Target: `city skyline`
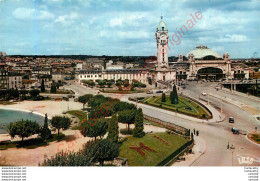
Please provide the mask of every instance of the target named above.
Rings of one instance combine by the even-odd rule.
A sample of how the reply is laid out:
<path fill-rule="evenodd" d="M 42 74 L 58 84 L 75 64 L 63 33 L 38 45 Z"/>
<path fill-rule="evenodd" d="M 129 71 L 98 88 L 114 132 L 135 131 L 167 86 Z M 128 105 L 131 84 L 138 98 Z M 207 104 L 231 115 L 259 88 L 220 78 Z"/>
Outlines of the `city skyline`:
<path fill-rule="evenodd" d="M 249 1 L 195 1 L 191 2 L 181 1 L 177 2 L 173 1 L 145 1 L 141 2 L 131 1 L 90 1 L 86 2 L 82 1 L 50 0 L 35 1 L 29 0 L 22 1 L 14 0 L 0 0 L 0 50 L 10 55 L 94 55 L 127 56 L 151 56 L 156 55 L 156 44 L 154 41 L 154 35 L 161 16 L 162 16 L 167 25 L 170 37 L 177 32 L 182 25 L 190 18 L 191 14 L 200 11 L 202 15 L 202 19 L 182 37 L 181 44 L 173 46 L 169 51 L 169 56 L 176 56 L 180 53 L 184 55 L 193 49 L 198 45 L 204 44 L 221 55 L 225 52 L 229 52 L 231 58 L 244 58 L 259 57 L 259 40 L 260 23 L 257 16 L 260 11 L 259 1 L 255 0 Z"/>

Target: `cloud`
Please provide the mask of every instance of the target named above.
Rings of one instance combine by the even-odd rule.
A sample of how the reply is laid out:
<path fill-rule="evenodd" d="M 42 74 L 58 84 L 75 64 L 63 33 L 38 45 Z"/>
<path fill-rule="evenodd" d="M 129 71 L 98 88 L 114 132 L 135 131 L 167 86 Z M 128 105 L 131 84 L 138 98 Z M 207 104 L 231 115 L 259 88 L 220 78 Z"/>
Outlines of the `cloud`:
<path fill-rule="evenodd" d="M 110 26 L 113 27 L 117 26 L 121 26 L 122 24 L 123 19 L 121 18 L 114 18 L 110 20 Z"/>
<path fill-rule="evenodd" d="M 228 34 L 224 37 L 222 37 L 217 40 L 217 42 L 243 42 L 248 41 L 248 40 L 247 36 L 243 35 L 234 34 L 232 35 Z"/>
<path fill-rule="evenodd" d="M 49 19 L 54 18 L 54 14 L 53 14 L 50 12 L 46 10 L 37 10 L 30 8 L 18 8 L 13 11 L 13 16 L 17 19 L 23 20 L 30 19 L 39 19 L 37 20 Z"/>
<path fill-rule="evenodd" d="M 71 13 L 67 15 L 60 16 L 53 22 L 56 23 L 61 24 L 65 26 L 69 26 L 71 25 L 78 19 L 79 15 L 77 13 L 73 12 L 74 13 Z"/>

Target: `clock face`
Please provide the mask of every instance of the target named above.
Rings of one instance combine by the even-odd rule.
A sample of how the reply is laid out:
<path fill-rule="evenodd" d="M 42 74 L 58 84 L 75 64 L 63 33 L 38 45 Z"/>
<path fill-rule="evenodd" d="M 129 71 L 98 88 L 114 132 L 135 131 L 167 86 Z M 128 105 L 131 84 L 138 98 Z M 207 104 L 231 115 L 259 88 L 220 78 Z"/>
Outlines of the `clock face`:
<path fill-rule="evenodd" d="M 161 38 L 161 40 L 166 40 L 166 36 L 164 35 L 162 35 Z"/>

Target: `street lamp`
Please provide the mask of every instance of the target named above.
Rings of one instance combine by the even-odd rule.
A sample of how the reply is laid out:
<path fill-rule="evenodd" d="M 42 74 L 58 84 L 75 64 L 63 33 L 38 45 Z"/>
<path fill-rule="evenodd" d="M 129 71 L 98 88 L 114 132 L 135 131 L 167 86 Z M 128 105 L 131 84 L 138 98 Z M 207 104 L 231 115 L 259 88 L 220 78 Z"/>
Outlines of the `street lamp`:
<path fill-rule="evenodd" d="M 223 105 L 222 106 L 223 102 L 223 99 L 221 99 L 221 112 L 220 110 L 221 116 L 221 120 L 222 118 L 222 111 L 223 107 L 222 109 Z"/>
<path fill-rule="evenodd" d="M 208 101 L 207 102 L 209 106 L 209 91 L 208 93 Z"/>
<path fill-rule="evenodd" d="M 87 111 L 87 122 L 89 119 L 88 114 L 89 114 Z"/>
<path fill-rule="evenodd" d="M 231 150 L 232 154 L 232 167 L 233 165 L 233 153 L 235 149 L 235 146 L 232 144 L 233 145 L 229 146 L 229 141 L 228 144 L 227 149 L 230 150 Z"/>

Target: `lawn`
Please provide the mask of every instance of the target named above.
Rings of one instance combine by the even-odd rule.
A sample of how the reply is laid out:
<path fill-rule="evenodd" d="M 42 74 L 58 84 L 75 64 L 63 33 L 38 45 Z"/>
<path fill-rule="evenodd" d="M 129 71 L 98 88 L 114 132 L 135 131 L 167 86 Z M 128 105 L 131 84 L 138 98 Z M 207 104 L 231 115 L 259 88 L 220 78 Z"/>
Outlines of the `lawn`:
<path fill-rule="evenodd" d="M 172 111 L 176 112 L 176 108 L 178 113 L 182 113 L 188 115 L 200 118 L 205 119 L 208 117 L 210 118 L 212 116 L 207 110 L 197 103 L 185 97 L 179 96 L 178 95 L 179 100 L 178 104 L 171 104 L 169 95 L 166 98 L 166 102 L 162 102 L 161 100 L 161 96 L 155 96 L 153 97 L 149 97 L 143 100 L 142 102 L 153 106 L 158 107 Z"/>
<path fill-rule="evenodd" d="M 82 122 L 82 121 L 87 119 L 87 113 L 84 112 L 79 110 L 74 110 L 66 112 L 68 113 L 75 116 L 79 118 L 81 124 Z"/>
<path fill-rule="evenodd" d="M 162 133 L 148 134 L 141 138 L 128 137 L 128 140 L 124 142 L 123 143 L 120 148 L 120 154 L 119 156 L 124 158 L 128 158 L 128 162 L 130 166 L 155 166 L 165 159 L 166 158 L 180 147 L 190 140 L 186 139 L 173 134 L 169 134 L 165 132 Z M 145 152 L 145 157 L 144 157 L 137 151 L 138 150 L 130 149 L 131 146 L 140 146 L 140 142 L 141 142 L 146 146 L 147 146 L 155 151 L 150 151 L 143 149 L 144 154 Z M 168 144 L 168 145 L 164 142 L 154 137 L 154 134 L 163 140 L 165 140 Z"/>
<path fill-rule="evenodd" d="M 66 112 L 77 117 L 78 119 L 79 117 L 80 123 L 76 126 L 72 127 L 72 130 L 79 130 L 80 128 L 81 123 L 87 120 L 87 113 L 84 112 L 79 110 L 74 110 Z"/>

